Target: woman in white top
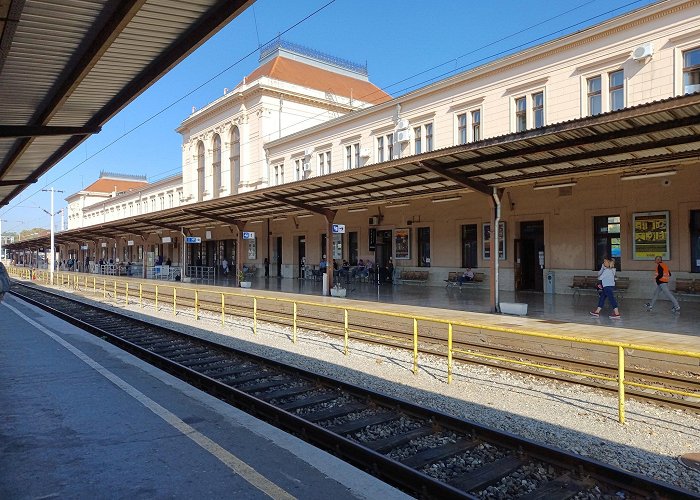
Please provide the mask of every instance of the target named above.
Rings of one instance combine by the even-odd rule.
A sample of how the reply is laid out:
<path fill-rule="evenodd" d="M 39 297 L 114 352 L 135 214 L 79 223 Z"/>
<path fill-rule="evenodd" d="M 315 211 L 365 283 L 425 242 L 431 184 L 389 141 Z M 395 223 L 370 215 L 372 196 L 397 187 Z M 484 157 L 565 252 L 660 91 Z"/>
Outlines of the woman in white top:
<path fill-rule="evenodd" d="M 614 319 L 620 319 L 621 315 L 619 314 L 618 305 L 614 295 L 615 279 L 615 273 L 614 260 L 605 258 L 598 274 L 598 278 L 602 283 L 603 288 L 599 298 L 597 308 L 589 313 L 598 318 L 601 310 L 607 298 L 613 308 L 613 313 L 609 315 L 609 318 Z"/>

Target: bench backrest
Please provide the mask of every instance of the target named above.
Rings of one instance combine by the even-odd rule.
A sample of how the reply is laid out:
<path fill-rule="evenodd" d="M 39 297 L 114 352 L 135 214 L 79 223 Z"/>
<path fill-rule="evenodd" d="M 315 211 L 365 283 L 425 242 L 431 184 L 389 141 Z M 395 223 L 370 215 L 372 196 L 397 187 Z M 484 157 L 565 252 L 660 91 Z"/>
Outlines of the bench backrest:
<path fill-rule="evenodd" d="M 675 290 L 676 292 L 685 293 L 691 293 L 696 290 L 695 285 L 700 284 L 700 282 L 696 283 L 690 279 L 676 279 Z M 697 281 L 699 280 L 694 280 Z"/>
<path fill-rule="evenodd" d="M 403 270 L 401 272 L 400 279 L 405 280 L 427 280 L 429 271 L 419 271 Z"/>

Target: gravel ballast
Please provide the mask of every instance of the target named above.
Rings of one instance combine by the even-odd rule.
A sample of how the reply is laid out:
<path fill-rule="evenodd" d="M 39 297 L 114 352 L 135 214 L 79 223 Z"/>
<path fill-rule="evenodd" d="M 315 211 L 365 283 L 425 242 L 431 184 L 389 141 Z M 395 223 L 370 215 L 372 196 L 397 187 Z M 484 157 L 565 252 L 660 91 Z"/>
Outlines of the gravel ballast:
<path fill-rule="evenodd" d="M 670 409 L 632 400 L 626 401 L 626 425 L 617 422 L 617 397 L 590 388 L 511 373 L 487 367 L 455 363 L 452 384 L 447 384 L 446 359 L 420 354 L 418 375 L 412 373 L 412 352 L 351 341 L 349 355 L 345 357 L 341 339 L 313 332 L 297 331 L 297 344 L 292 343 L 292 329 L 260 322 L 254 336 L 250 319 L 227 317 L 225 326 L 221 325 L 220 315 L 201 314 L 196 322 L 193 313 L 182 309 L 175 317 L 167 307 L 155 312 L 151 304 L 142 309 L 136 304 L 115 309 L 135 317 L 147 316 L 149 321 L 225 345 L 422 405 L 487 426 L 560 448 L 700 493 L 700 473 L 679 464 L 678 457 L 690 453 L 700 453 L 700 415 L 687 411 Z"/>

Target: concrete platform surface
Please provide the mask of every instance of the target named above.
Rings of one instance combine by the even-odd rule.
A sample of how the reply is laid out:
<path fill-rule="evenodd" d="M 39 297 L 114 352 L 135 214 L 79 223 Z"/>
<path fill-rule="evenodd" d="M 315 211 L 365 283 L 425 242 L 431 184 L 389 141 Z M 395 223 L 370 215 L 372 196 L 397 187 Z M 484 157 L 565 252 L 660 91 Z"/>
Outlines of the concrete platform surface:
<path fill-rule="evenodd" d="M 0 499 L 47 498 L 290 498 L 321 499 L 370 498 L 397 499 L 409 497 L 359 470 L 196 389 L 101 340 L 10 296 L 0 306 Z"/>

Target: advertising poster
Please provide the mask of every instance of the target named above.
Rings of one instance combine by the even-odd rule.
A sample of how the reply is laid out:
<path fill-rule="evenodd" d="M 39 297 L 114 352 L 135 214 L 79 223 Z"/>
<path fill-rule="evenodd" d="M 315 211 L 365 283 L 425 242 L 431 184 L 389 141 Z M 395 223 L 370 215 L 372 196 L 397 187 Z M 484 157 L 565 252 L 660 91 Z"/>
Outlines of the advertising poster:
<path fill-rule="evenodd" d="M 397 228 L 394 230 L 395 244 L 395 258 L 398 260 L 402 259 L 405 260 L 410 259 L 410 229 L 406 228 Z"/>
<path fill-rule="evenodd" d="M 664 211 L 660 212 L 655 212 L 637 213 L 633 214 L 633 260 L 653 260 L 657 256 L 661 256 L 665 260 L 670 258 L 669 237 L 669 211 Z"/>
<path fill-rule="evenodd" d="M 483 246 L 483 251 L 482 256 L 484 260 L 490 260 L 490 250 L 491 228 L 490 223 L 484 223 L 482 236 Z M 498 248 L 499 256 L 499 260 L 506 260 L 505 234 L 506 234 L 505 222 L 499 222 Z"/>

